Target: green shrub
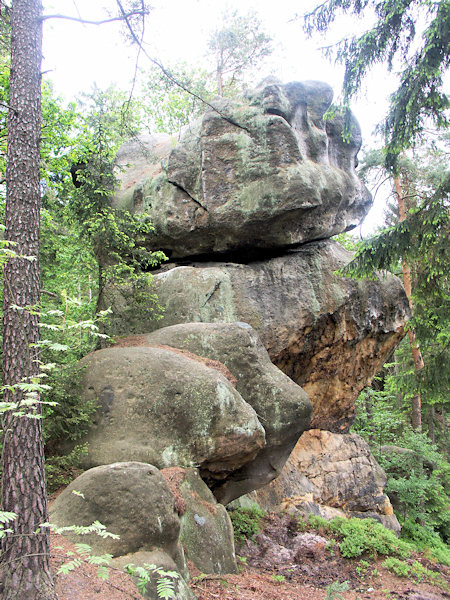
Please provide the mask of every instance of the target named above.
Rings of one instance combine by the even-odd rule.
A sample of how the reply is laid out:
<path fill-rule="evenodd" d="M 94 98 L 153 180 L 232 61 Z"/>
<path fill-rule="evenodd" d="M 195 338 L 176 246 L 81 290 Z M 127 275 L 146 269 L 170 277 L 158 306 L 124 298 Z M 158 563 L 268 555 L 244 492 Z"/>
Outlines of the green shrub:
<path fill-rule="evenodd" d="M 250 539 L 255 535 L 260 532 L 261 528 L 260 521 L 266 515 L 262 510 L 256 507 L 250 507 L 248 508 L 241 508 L 229 511 L 229 513 L 233 526 L 235 539 L 237 543 L 243 543 L 246 539 Z"/>
<path fill-rule="evenodd" d="M 332 519 L 329 523 L 329 526 L 332 531 L 338 534 L 341 540 L 339 544 L 340 551 L 344 557 L 351 558 L 358 557 L 364 554 L 375 555 L 379 554 L 386 555 L 395 555 L 403 558 L 409 555 L 412 550 L 411 546 L 406 542 L 397 538 L 393 532 L 389 530 L 379 523 L 372 519 L 360 519 L 354 518 L 348 519 L 341 517 Z"/>
<path fill-rule="evenodd" d="M 411 564 L 393 557 L 388 557 L 381 565 L 386 568 L 398 576 L 411 579 L 414 578 L 417 583 L 421 583 L 423 581 L 427 581 L 432 582 L 448 590 L 448 586 L 443 576 L 438 573 L 426 568 L 420 562 L 415 561 Z"/>
<path fill-rule="evenodd" d="M 81 468 L 81 459 L 87 452 L 87 444 L 76 446 L 71 453 L 65 456 L 55 456 L 47 458 L 45 465 L 47 485 L 47 492 L 50 494 L 56 491 L 63 486 L 67 486 L 78 475 Z"/>
<path fill-rule="evenodd" d="M 439 535 L 432 528 L 420 525 L 411 519 L 407 519 L 402 526 L 402 538 L 411 543 L 419 550 L 429 555 L 438 562 L 450 567 L 450 549 L 448 545 L 444 543 Z"/>
<path fill-rule="evenodd" d="M 341 583 L 337 581 L 334 581 L 325 588 L 326 594 L 325 600 L 344 600 L 342 593 L 349 589 L 349 584 L 347 580 Z"/>
<path fill-rule="evenodd" d="M 46 382 L 51 388 L 42 399 L 58 403 L 51 407 L 45 407 L 44 434 L 47 454 L 52 455 L 57 454 L 60 450 L 61 443 L 68 440 L 75 441 L 81 438 L 89 429 L 93 422 L 98 406 L 97 400 L 87 400 L 82 394 L 82 369 L 72 365 L 62 365 L 50 372 Z"/>
<path fill-rule="evenodd" d="M 329 521 L 318 515 L 309 515 L 307 522 L 309 526 L 316 530 L 321 531 L 325 533 L 331 533 L 332 529 Z"/>
<path fill-rule="evenodd" d="M 394 557 L 388 557 L 381 565 L 386 568 L 390 571 L 396 575 L 400 577 L 407 577 L 410 575 L 411 569 L 409 565 L 404 561 L 401 560 Z"/>

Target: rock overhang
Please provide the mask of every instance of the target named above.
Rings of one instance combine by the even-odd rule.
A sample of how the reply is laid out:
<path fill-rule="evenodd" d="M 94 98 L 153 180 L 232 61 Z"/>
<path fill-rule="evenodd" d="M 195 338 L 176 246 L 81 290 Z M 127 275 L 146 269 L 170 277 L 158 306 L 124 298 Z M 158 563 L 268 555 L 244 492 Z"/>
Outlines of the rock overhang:
<path fill-rule="evenodd" d="M 233 99 L 216 99 L 200 120 L 186 127 L 178 143 L 171 149 L 169 138 L 147 137 L 127 143 L 119 152 L 119 163 L 127 166 L 120 175 L 121 185 L 113 203 L 133 211 L 148 210 L 156 229 L 148 243 L 152 248 L 163 249 L 174 259 L 202 254 L 213 255 L 238 250 L 289 248 L 313 240 L 327 238 L 355 227 L 364 217 L 371 205 L 371 196 L 355 172 L 356 157 L 361 145 L 361 132 L 356 119 L 351 115 L 347 131 L 343 116 L 337 110 L 324 117 L 332 102 L 332 90 L 326 83 L 311 81 L 284 84 L 271 80 L 243 96 Z"/>

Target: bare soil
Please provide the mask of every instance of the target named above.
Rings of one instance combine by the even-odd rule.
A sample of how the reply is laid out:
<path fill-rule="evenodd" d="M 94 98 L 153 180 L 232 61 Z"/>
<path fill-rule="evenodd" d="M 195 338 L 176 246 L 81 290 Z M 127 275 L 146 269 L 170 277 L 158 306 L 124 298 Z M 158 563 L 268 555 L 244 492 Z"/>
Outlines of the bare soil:
<path fill-rule="evenodd" d="M 337 546 L 329 547 L 327 536 L 310 531 L 299 536 L 294 519 L 287 515 L 271 514 L 266 517 L 263 530 L 254 540 L 245 542 L 236 549 L 241 565 L 239 575 L 203 575 L 190 563 L 191 580 L 190 585 L 198 600 L 325 600 L 327 596 L 326 587 L 335 582 L 348 582 L 349 589 L 327 600 L 411 600 L 448 600 L 450 596 L 450 569 L 434 563 L 420 555 L 411 557 L 439 575 L 444 585 L 401 578 L 397 577 L 381 566 L 385 557 L 361 557 L 370 564 L 368 568 L 360 559 L 347 559 L 342 557 Z M 110 581 L 101 581 L 97 576 L 96 567 L 84 563 L 81 567 L 66 575 L 56 575 L 57 600 L 137 600 L 141 598 L 131 578 L 119 571 L 111 570 Z M 55 535 L 52 539 L 52 562 L 54 573 L 67 559 L 66 553 L 75 549 L 67 540 Z"/>

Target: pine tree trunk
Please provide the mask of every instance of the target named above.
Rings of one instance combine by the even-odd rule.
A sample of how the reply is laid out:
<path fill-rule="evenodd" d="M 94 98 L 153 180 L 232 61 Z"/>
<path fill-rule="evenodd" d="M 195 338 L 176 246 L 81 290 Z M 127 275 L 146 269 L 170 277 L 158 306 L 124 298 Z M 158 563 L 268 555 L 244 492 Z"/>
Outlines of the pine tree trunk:
<path fill-rule="evenodd" d="M 7 188 L 5 223 L 5 238 L 15 243 L 13 248 L 18 254 L 35 257 L 32 261 L 25 258 L 9 259 L 4 273 L 3 328 L 3 384 L 10 385 L 30 380 L 39 373 L 38 350 L 29 346 L 39 341 L 38 315 L 25 311 L 14 310 L 12 306 L 38 306 L 40 301 L 39 262 L 40 202 L 41 77 L 42 8 L 40 0 L 13 0 L 11 16 L 11 63 L 6 180 Z M 49 565 L 49 532 L 35 533 L 41 523 L 48 521 L 41 420 L 24 416 L 15 418 L 10 411 L 3 419 L 4 438 L 3 442 L 2 509 L 19 515 L 10 527 L 13 531 L 2 539 L 1 567 L 3 600 L 48 600 L 54 598 L 53 585 Z M 4 400 L 19 403 L 23 400 L 23 391 L 6 391 Z"/>
<path fill-rule="evenodd" d="M 416 338 L 414 329 L 408 329 L 408 335 L 416 373 L 424 368 L 424 363 Z M 419 393 L 413 397 L 411 404 L 411 424 L 414 430 L 421 431 L 422 427 L 421 410 L 421 397 Z M 406 220 L 406 209 L 404 196 L 399 175 L 394 177 L 394 183 L 395 191 L 397 196 L 400 222 Z M 404 261 L 402 264 L 403 280 L 405 290 L 411 310 L 413 310 L 412 294 L 411 271 L 408 263 Z"/>
<path fill-rule="evenodd" d="M 103 261 L 104 259 L 99 254 L 97 257 L 98 267 L 98 293 L 96 307 L 96 316 L 104 309 L 104 297 L 105 279 Z M 98 337 L 97 349 L 102 349 L 106 347 L 106 343 L 104 338 Z M 100 321 L 98 324 L 100 334 L 105 334 L 105 329 L 104 324 Z"/>
<path fill-rule="evenodd" d="M 435 410 L 434 405 L 431 405 L 429 410 L 428 429 L 428 436 L 433 444 L 437 443 L 436 442 L 435 431 Z"/>
<path fill-rule="evenodd" d="M 365 408 L 366 416 L 369 426 L 369 443 L 374 446 L 375 443 L 375 435 L 373 419 L 373 408 L 371 395 L 366 390 L 365 397 Z"/>

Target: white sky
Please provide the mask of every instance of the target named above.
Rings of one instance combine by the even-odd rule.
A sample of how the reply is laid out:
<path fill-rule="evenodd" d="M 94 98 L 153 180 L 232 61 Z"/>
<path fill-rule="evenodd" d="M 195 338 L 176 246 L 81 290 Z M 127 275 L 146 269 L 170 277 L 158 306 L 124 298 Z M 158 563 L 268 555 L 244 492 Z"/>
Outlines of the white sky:
<path fill-rule="evenodd" d="M 272 73 L 284 82 L 313 79 L 326 81 L 333 87 L 337 97 L 342 83 L 343 69 L 331 63 L 322 56 L 318 47 L 338 40 L 348 34 L 364 30 L 364 23 L 346 17 L 338 21 L 336 27 L 325 40 L 320 37 L 308 40 L 302 30 L 302 20 L 293 20 L 296 14 L 305 12 L 316 4 L 316 0 L 244 0 L 153 0 L 153 9 L 147 20 L 146 43 L 149 54 L 165 64 L 181 61 L 198 64 L 203 62 L 210 33 L 220 22 L 221 15 L 225 9 L 236 10 L 242 14 L 254 9 L 262 22 L 262 27 L 273 39 L 274 52 L 266 68 L 261 71 L 261 78 Z M 53 81 L 55 92 L 69 101 L 82 92 L 88 92 L 95 82 L 101 89 L 113 83 L 124 89 L 128 89 L 134 70 L 136 48 L 126 44 L 120 32 L 122 27 L 115 23 L 100 26 L 86 25 L 59 19 L 44 22 L 44 69 L 47 78 Z M 369 142 L 375 125 L 382 119 L 387 107 L 387 98 L 395 83 L 394 77 L 388 74 L 385 67 L 378 67 L 368 77 L 365 88 L 353 108 L 362 128 L 364 141 Z M 92 20 L 104 19 L 108 12 L 115 10 L 115 0 L 44 0 L 44 14 L 62 14 Z M 382 221 L 384 202 L 383 194 L 379 194 L 371 211 L 366 219 L 363 231 L 367 232 Z M 142 56 L 140 66 L 144 69 L 149 62 Z"/>

